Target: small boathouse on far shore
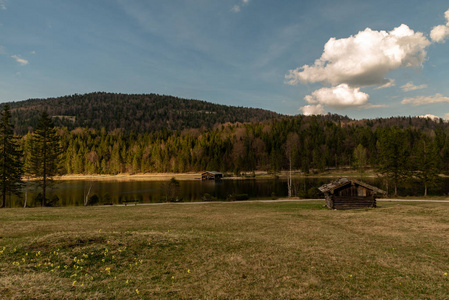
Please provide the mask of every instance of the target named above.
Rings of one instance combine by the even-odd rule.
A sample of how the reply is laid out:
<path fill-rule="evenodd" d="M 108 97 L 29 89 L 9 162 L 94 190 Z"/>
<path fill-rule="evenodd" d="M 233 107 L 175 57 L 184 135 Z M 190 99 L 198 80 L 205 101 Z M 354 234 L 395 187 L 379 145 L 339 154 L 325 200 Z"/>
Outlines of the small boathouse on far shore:
<path fill-rule="evenodd" d="M 222 179 L 223 175 L 222 173 L 214 171 L 206 171 L 201 174 L 201 179 L 204 180 L 214 180 L 216 181 Z"/>

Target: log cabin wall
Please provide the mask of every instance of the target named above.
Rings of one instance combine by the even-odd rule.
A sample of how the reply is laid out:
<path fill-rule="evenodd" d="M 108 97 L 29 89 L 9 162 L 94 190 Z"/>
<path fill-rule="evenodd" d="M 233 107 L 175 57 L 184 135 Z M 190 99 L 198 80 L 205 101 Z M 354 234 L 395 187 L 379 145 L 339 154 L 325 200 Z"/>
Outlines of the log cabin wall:
<path fill-rule="evenodd" d="M 376 200 L 374 196 L 365 197 L 353 196 L 333 196 L 333 209 L 343 210 L 348 209 L 354 209 L 367 208 L 376 207 Z"/>

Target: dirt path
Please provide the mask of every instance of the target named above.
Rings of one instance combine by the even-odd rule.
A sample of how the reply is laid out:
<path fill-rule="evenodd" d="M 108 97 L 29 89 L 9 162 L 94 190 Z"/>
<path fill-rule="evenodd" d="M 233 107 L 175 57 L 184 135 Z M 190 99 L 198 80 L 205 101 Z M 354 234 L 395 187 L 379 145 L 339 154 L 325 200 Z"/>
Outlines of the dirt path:
<path fill-rule="evenodd" d="M 242 203 L 263 203 L 286 202 L 300 202 L 319 201 L 323 201 L 323 206 L 325 202 L 325 199 L 279 199 L 273 200 L 267 199 L 269 200 L 255 200 L 233 201 L 218 201 L 186 202 L 173 202 L 153 203 L 149 203 L 123 204 L 112 205 L 115 206 L 133 206 L 140 205 L 138 206 L 145 205 L 167 205 L 171 204 L 184 205 L 211 204 L 222 204 L 227 203 L 231 204 Z M 379 202 L 430 202 L 445 203 L 449 203 L 449 200 L 442 200 L 420 199 L 415 199 L 411 200 L 407 199 L 375 199 Z"/>

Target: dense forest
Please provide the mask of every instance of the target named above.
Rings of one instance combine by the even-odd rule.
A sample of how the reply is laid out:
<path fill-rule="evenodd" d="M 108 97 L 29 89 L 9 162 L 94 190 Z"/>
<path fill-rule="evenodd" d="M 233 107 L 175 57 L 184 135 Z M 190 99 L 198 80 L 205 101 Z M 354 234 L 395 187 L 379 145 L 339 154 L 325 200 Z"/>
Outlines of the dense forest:
<path fill-rule="evenodd" d="M 58 168 L 60 174 L 103 174 L 165 172 L 183 172 L 213 170 L 238 174 L 260 170 L 276 173 L 291 168 L 305 173 L 320 172 L 330 168 L 352 167 L 361 171 L 369 167 L 377 170 L 395 187 L 405 180 L 412 178 L 421 180 L 427 186 L 433 185 L 438 174 L 443 173 L 449 174 L 449 123 L 420 118 L 398 117 L 385 119 L 353 120 L 339 115 L 311 116 L 283 116 L 262 110 L 231 107 L 204 102 L 153 95 L 132 96 L 128 95 L 96 93 L 82 96 L 77 95 L 46 100 L 31 100 L 11 105 L 12 120 L 16 125 L 16 133 L 21 133 L 19 143 L 24 153 L 23 162 L 27 171 L 32 161 L 33 127 L 34 118 L 39 119 L 39 110 L 47 110 L 55 123 L 61 121 L 57 127 L 61 153 Z M 75 121 L 66 127 L 69 115 L 73 115 Z M 86 124 L 75 128 L 75 124 Z"/>
<path fill-rule="evenodd" d="M 180 131 L 163 130 L 145 133 L 128 132 L 121 130 L 108 131 L 85 128 L 70 130 L 63 128 L 58 129 L 63 156 L 60 160 L 61 172 L 67 174 L 102 174 L 164 172 L 181 172 L 211 170 L 217 170 L 238 174 L 243 171 L 264 170 L 274 172 L 291 168 L 307 173 L 348 166 L 364 169 L 369 166 L 377 168 L 397 184 L 404 178 L 413 174 L 419 175 L 429 171 L 435 174 L 440 172 L 449 173 L 449 129 L 446 123 L 436 123 L 429 120 L 429 126 L 421 128 L 412 125 L 405 127 L 380 123 L 376 128 L 367 125 L 351 124 L 343 125 L 328 118 L 315 116 L 277 119 L 271 121 L 242 124 L 223 125 L 214 129 L 188 129 Z M 25 154 L 25 166 L 27 163 L 27 149 L 31 148 L 32 133 L 28 133 L 21 140 Z M 421 124 L 422 120 L 405 118 L 396 120 L 404 122 Z"/>
<path fill-rule="evenodd" d="M 38 122 L 40 113 L 45 110 L 52 117 L 56 126 L 65 127 L 70 130 L 80 127 L 99 129 L 104 128 L 108 131 L 119 129 L 143 133 L 165 129 L 172 130 L 181 130 L 187 128 L 211 128 L 217 124 L 241 122 L 262 121 L 281 116 L 270 111 L 254 108 L 237 107 L 215 104 L 203 101 L 182 99 L 170 96 L 151 94 L 132 95 L 96 92 L 82 95 L 74 95 L 45 99 L 32 99 L 24 101 L 10 103 L 13 125 L 17 134 L 22 135 L 32 130 Z"/>

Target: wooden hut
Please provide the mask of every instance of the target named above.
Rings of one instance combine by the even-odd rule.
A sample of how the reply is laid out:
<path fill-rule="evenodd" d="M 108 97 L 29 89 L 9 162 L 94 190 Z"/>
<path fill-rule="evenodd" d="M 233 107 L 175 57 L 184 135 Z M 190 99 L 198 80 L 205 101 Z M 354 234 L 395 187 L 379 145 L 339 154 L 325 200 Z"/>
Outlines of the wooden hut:
<path fill-rule="evenodd" d="M 220 180 L 223 176 L 223 174 L 219 172 L 211 171 L 207 171 L 201 174 L 202 181 L 203 180 Z"/>
<path fill-rule="evenodd" d="M 319 190 L 325 194 L 326 204 L 329 209 L 336 209 L 340 210 L 349 209 L 353 209 L 371 207 L 376 207 L 376 196 L 379 195 L 386 194 L 386 192 L 368 184 L 357 180 L 345 178 L 341 178 L 318 188 Z"/>

